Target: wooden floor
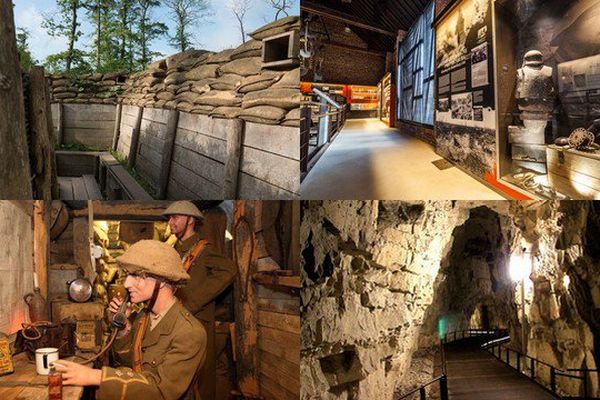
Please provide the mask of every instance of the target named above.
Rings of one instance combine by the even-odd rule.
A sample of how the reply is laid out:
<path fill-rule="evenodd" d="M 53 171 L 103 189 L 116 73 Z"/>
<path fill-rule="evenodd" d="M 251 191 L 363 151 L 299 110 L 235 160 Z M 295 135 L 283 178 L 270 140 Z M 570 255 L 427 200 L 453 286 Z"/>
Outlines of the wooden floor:
<path fill-rule="evenodd" d="M 103 199 L 98 182 L 95 179 L 93 175 L 84 175 L 81 177 L 58 177 L 58 181 L 60 189 L 60 200 L 101 200 Z"/>
<path fill-rule="evenodd" d="M 539 386 L 498 360 L 490 354 L 480 348 L 479 342 L 464 340 L 445 345 L 446 352 L 449 398 L 455 400 L 543 400 L 557 399 Z"/>

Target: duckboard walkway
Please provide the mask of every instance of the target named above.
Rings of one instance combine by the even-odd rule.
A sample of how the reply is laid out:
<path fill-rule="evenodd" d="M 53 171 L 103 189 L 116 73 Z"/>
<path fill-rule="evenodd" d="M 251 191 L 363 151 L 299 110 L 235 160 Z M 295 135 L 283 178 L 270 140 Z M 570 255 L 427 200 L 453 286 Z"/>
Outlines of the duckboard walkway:
<path fill-rule="evenodd" d="M 540 386 L 503 363 L 481 348 L 481 339 L 471 338 L 449 343 L 444 346 L 445 351 L 448 381 L 449 398 L 453 400 L 547 400 L 558 399 Z"/>

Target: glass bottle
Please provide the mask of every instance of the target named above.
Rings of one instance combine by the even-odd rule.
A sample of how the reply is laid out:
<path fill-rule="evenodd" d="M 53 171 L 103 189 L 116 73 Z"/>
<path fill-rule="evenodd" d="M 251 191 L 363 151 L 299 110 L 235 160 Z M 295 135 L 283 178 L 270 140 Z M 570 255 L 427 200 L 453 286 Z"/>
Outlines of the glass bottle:
<path fill-rule="evenodd" d="M 48 382 L 48 400 L 62 400 L 62 373 L 58 372 L 52 364 L 49 369 Z"/>

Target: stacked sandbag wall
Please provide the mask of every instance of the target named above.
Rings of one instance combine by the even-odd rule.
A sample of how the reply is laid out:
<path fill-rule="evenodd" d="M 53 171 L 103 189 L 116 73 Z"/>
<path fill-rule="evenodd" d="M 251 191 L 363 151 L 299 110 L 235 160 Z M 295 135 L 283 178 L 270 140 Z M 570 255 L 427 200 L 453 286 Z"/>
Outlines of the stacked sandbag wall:
<path fill-rule="evenodd" d="M 253 38 L 237 48 L 215 53 L 198 50 L 187 51 L 153 63 L 144 71 L 132 75 L 123 87 L 120 127 L 117 149 L 126 157 L 135 157 L 136 170 L 153 185 L 161 186 L 167 178 L 166 195 L 170 198 L 218 198 L 225 195 L 246 198 L 296 198 L 299 194 L 299 70 L 294 63 L 272 69 L 265 67 L 262 57 L 264 38 L 299 30 L 299 17 L 289 17 L 267 25 L 249 35 Z M 164 154 L 170 151 L 171 155 L 168 166 L 169 176 L 161 178 L 155 171 L 165 163 Z M 175 124 L 173 132 L 169 132 L 169 125 Z"/>
<path fill-rule="evenodd" d="M 78 145 L 95 150 L 106 150 L 111 146 L 114 129 L 116 105 L 123 90 L 123 86 L 128 77 L 128 73 L 118 72 L 117 73 L 95 74 L 89 74 L 81 76 L 74 76 L 63 74 L 50 75 L 46 77 L 50 88 L 52 107 L 53 124 L 59 144 L 66 145 Z"/>

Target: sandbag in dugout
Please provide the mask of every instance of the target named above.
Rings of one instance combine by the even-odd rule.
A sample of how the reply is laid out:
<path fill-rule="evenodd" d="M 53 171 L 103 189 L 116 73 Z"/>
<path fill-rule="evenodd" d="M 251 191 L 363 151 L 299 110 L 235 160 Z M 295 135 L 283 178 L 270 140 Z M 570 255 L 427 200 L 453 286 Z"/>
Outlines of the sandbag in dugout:
<path fill-rule="evenodd" d="M 264 105 L 277 107 L 288 110 L 299 107 L 301 99 L 301 92 L 297 89 L 275 88 L 268 88 L 270 89 L 246 93 L 243 98 L 242 107 L 247 108 Z"/>
<path fill-rule="evenodd" d="M 218 53 L 212 54 L 207 58 L 206 63 L 207 64 L 222 64 L 231 61 L 231 56 L 233 52 L 236 49 L 227 49 Z"/>
<path fill-rule="evenodd" d="M 282 76 L 280 80 L 273 84 L 272 88 L 283 88 L 298 89 L 300 85 L 300 70 L 301 69 L 298 68 L 288 71 Z"/>
<path fill-rule="evenodd" d="M 209 114 L 211 117 L 232 119 L 237 117 L 240 113 L 242 109 L 239 107 L 233 107 L 221 106 L 223 107 L 218 107 L 213 109 Z"/>
<path fill-rule="evenodd" d="M 296 108 L 288 112 L 285 117 L 281 125 L 285 126 L 289 126 L 298 127 L 300 124 L 300 108 Z"/>
<path fill-rule="evenodd" d="M 219 90 L 234 90 L 239 84 L 243 78 L 241 75 L 233 74 L 224 74 L 224 75 L 215 80 L 209 84 L 212 89 Z"/>
<path fill-rule="evenodd" d="M 208 105 L 216 107 L 221 106 L 238 106 L 242 103 L 242 99 L 233 91 L 210 91 L 197 97 L 194 103 L 200 105 Z"/>
<path fill-rule="evenodd" d="M 241 59 L 242 58 L 257 57 L 262 56 L 262 41 L 253 40 L 249 40 L 234 50 L 231 55 L 231 60 Z"/>
<path fill-rule="evenodd" d="M 238 117 L 246 121 L 267 124 L 271 125 L 275 125 L 279 124 L 286 114 L 286 111 L 280 108 L 271 106 L 258 106 L 240 110 Z"/>
<path fill-rule="evenodd" d="M 281 73 L 273 71 L 262 71 L 260 74 L 244 77 L 237 88 L 237 91 L 241 93 L 246 93 L 254 91 L 263 90 L 268 88 L 272 86 L 276 81 L 280 79 Z"/>
<path fill-rule="evenodd" d="M 262 61 L 261 57 L 253 57 L 249 58 L 244 58 L 231 61 L 219 67 L 220 74 L 223 75 L 228 73 L 237 74 L 243 76 L 257 75 L 261 70 L 262 65 Z"/>
<path fill-rule="evenodd" d="M 213 64 L 207 64 L 201 65 L 196 67 L 185 73 L 186 80 L 193 81 L 198 81 L 203 80 L 209 78 L 217 78 L 217 72 L 218 66 Z"/>
<path fill-rule="evenodd" d="M 252 38 L 256 40 L 260 40 L 295 29 L 300 30 L 300 16 L 290 16 L 275 21 L 260 28 L 249 34 Z"/>

